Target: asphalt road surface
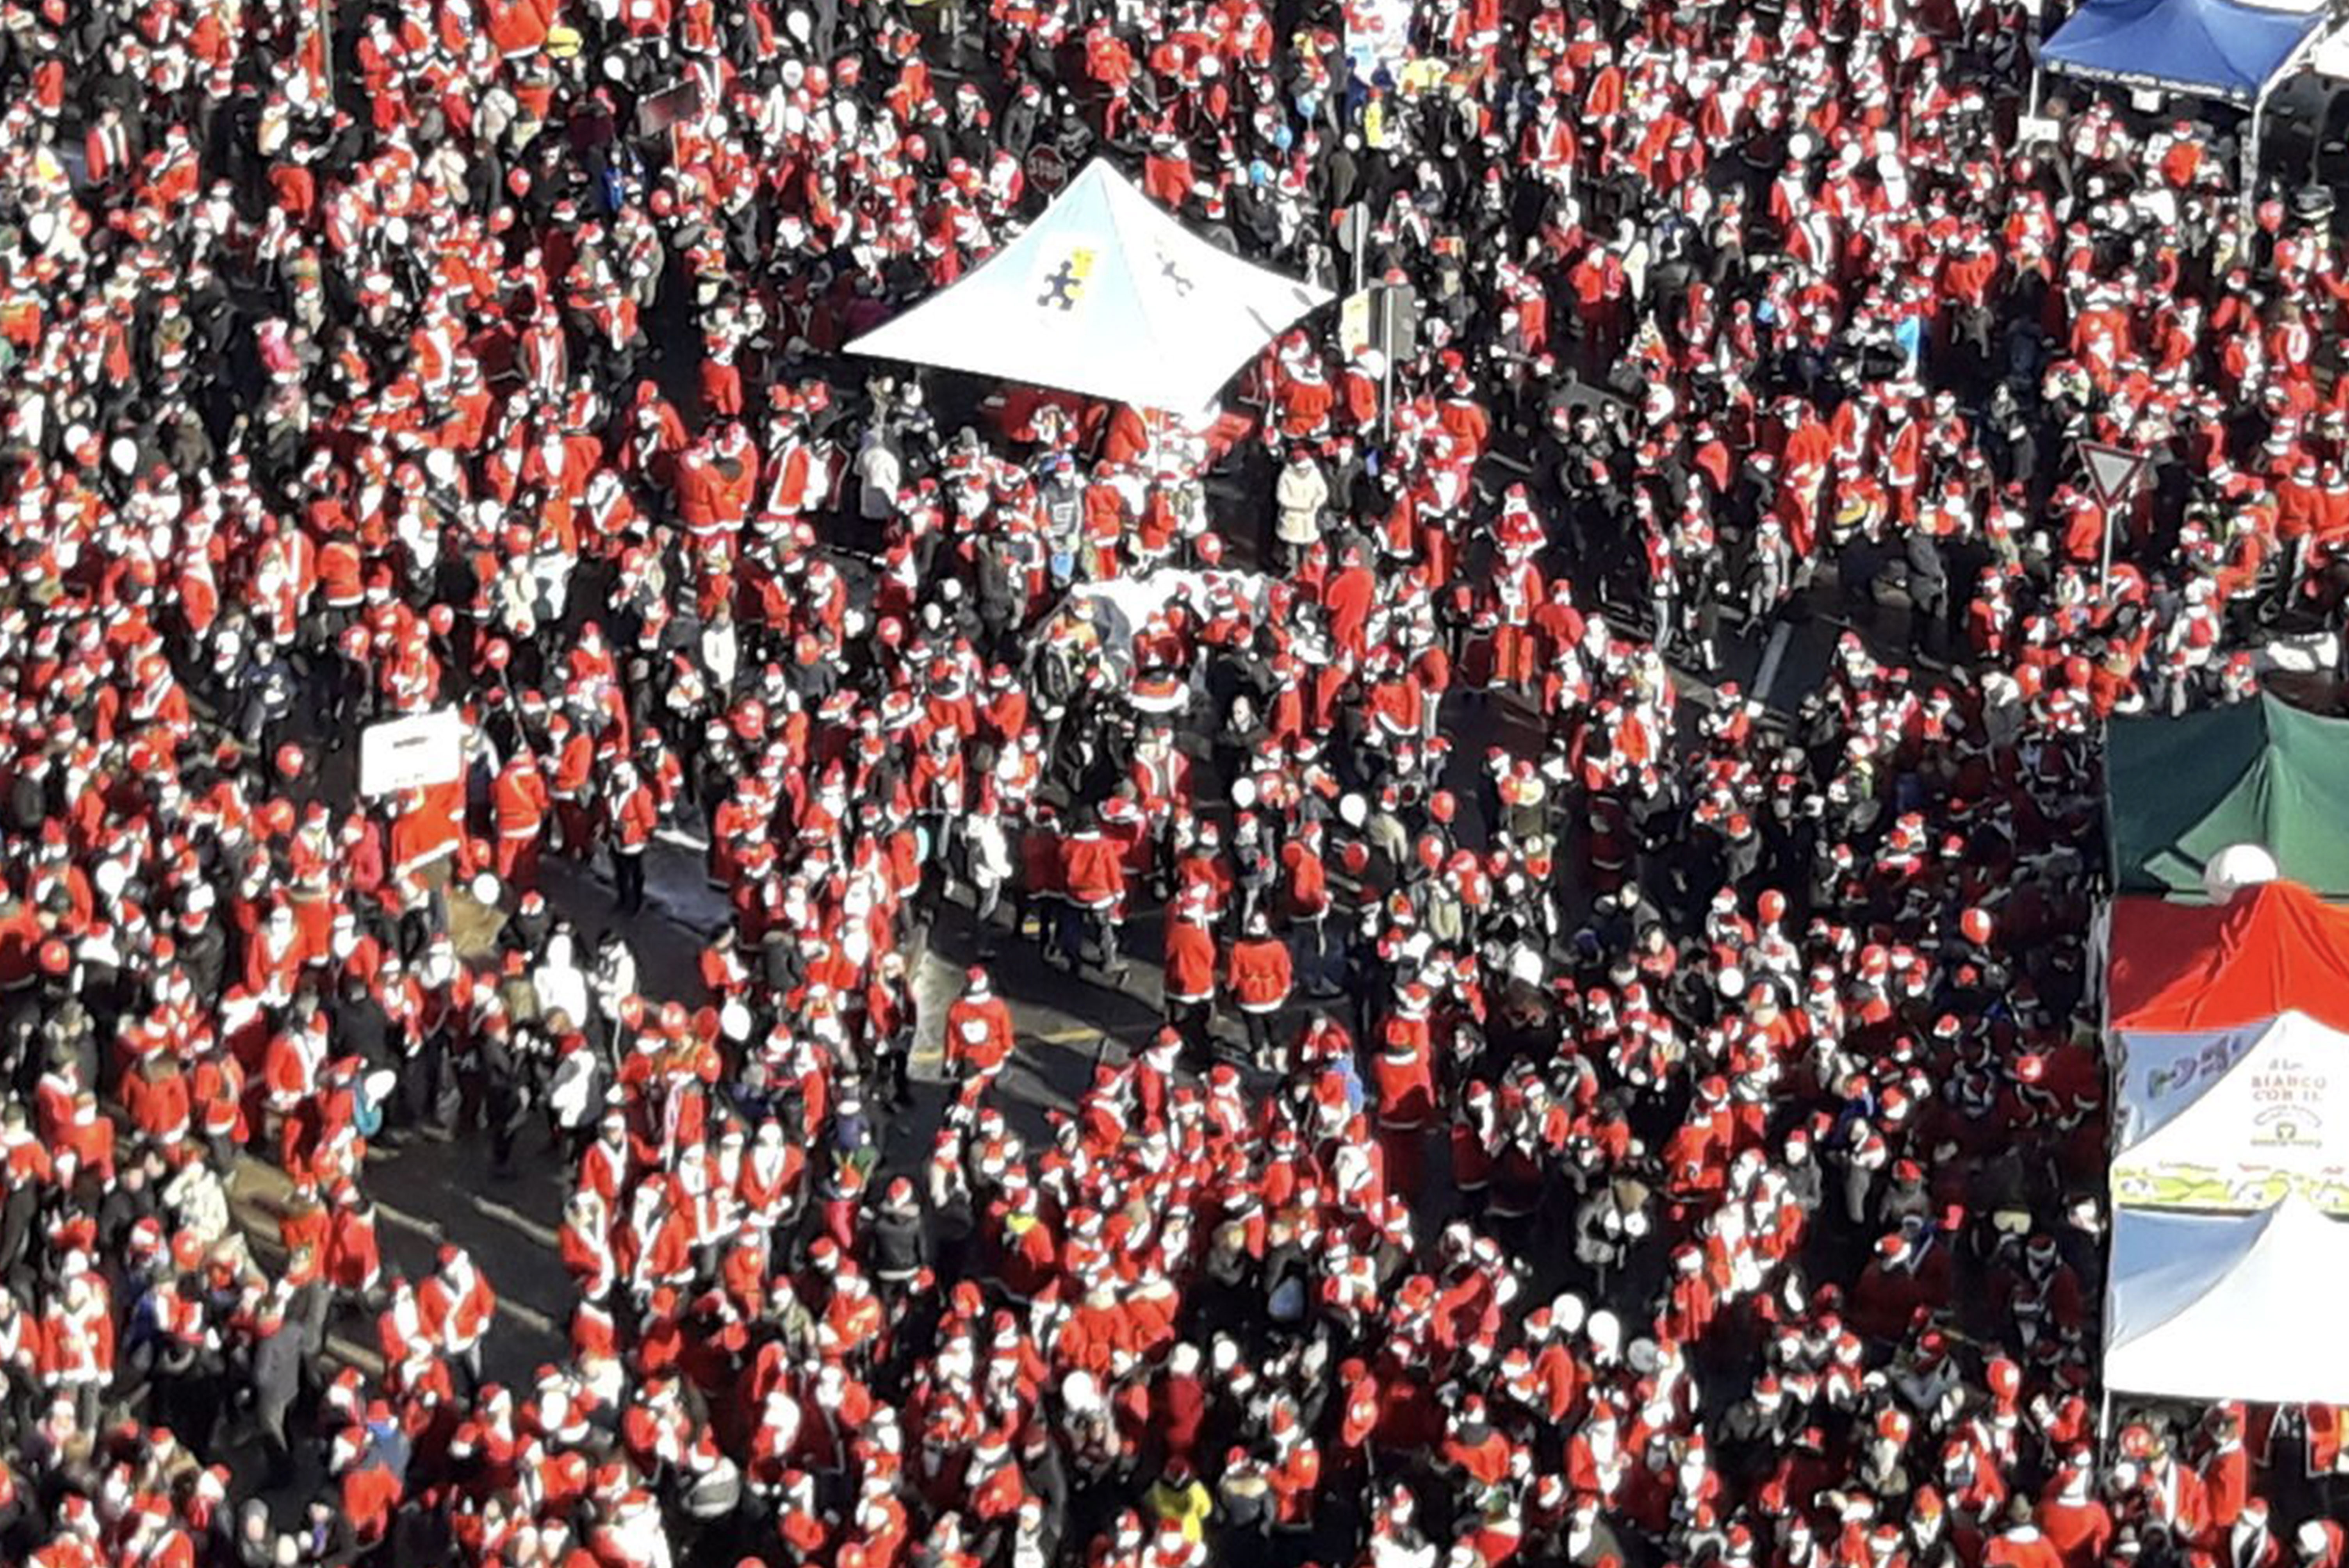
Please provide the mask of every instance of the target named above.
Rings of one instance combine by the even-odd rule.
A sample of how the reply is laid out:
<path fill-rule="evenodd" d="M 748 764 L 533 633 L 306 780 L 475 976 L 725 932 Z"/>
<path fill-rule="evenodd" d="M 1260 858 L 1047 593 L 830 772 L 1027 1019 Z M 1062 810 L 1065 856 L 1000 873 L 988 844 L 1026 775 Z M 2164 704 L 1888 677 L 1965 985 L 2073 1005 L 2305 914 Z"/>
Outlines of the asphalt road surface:
<path fill-rule="evenodd" d="M 534 1130 L 524 1132 L 513 1176 L 492 1175 L 486 1139 L 477 1135 L 377 1153 L 368 1171 L 388 1264 L 420 1277 L 444 1240 L 465 1245 L 484 1266 L 502 1301 L 486 1349 L 489 1376 L 511 1382 L 561 1354 L 572 1300 L 554 1240 L 571 1174 Z M 1031 1140 L 1046 1132 L 1045 1112 L 1071 1107 L 1102 1049 L 1121 1053 L 1149 1036 L 1160 1018 L 1155 909 L 1139 905 L 1129 922 L 1131 966 L 1116 985 L 1091 972 L 1076 978 L 1042 962 L 1032 944 L 1007 939 L 999 920 L 991 974 L 1013 1010 L 1019 1047 L 996 1093 L 1009 1118 Z M 590 944 L 616 925 L 636 953 L 642 989 L 649 997 L 698 1003 L 698 954 L 726 917 L 723 903 L 705 881 L 698 851 L 665 841 L 652 851 L 647 910 L 631 919 L 616 916 L 605 867 L 546 860 L 543 882 L 551 904 L 572 920 Z M 887 1123 L 884 1162 L 902 1168 L 926 1153 L 944 1103 L 938 1082 L 942 1018 L 979 945 L 967 906 L 954 903 L 938 912 L 917 960 L 916 986 L 921 1020 L 913 1068 L 916 1102 Z M 1822 681 L 1841 623 L 1818 615 L 1787 625 L 1774 667 L 1773 707 L 1785 707 Z M 1507 702 L 1458 706 L 1454 765 L 1466 777 L 1489 738 L 1530 743 L 1530 717 Z M 265 1256 L 284 1181 L 255 1163 L 239 1181 L 240 1210 Z M 1767 652 L 1764 638 L 1727 638 L 1723 675 L 1748 690 Z M 372 1369 L 373 1325 L 353 1319 L 341 1325 L 337 1355 Z M 1710 686 L 1684 681 L 1688 703 L 1700 708 L 1714 699 Z M 1897 606 L 1886 613 L 1893 630 L 1904 617 Z M 1475 794 L 1460 789 L 1464 812 Z"/>
<path fill-rule="evenodd" d="M 444 1241 L 463 1245 L 484 1269 L 501 1303 L 483 1350 L 487 1378 L 527 1386 L 537 1367 L 564 1359 L 572 1295 L 555 1237 L 572 1173 L 535 1128 L 523 1132 L 512 1175 L 492 1173 L 487 1138 L 478 1133 L 373 1153 L 367 1176 L 387 1267 L 422 1278 Z M 995 1102 L 1031 1145 L 1048 1135 L 1047 1113 L 1071 1109 L 1103 1052 L 1122 1054 L 1149 1037 L 1160 1019 L 1157 909 L 1138 903 L 1127 922 L 1128 971 L 1113 985 L 1089 970 L 1078 977 L 1043 963 L 1032 943 L 1010 939 L 999 916 L 988 962 L 998 991 L 1010 1004 L 1019 1038 L 1014 1059 L 996 1086 Z M 615 925 L 630 944 L 648 998 L 699 1003 L 698 953 L 728 914 L 721 896 L 707 883 L 696 844 L 664 841 L 650 852 L 646 911 L 626 920 L 616 915 L 606 864 L 544 861 L 541 884 L 551 903 L 577 927 L 589 948 Z M 942 1018 L 980 947 L 967 904 L 949 902 L 923 934 L 914 967 L 920 1024 L 912 1067 L 914 1104 L 885 1122 L 884 1169 L 915 1167 L 926 1152 L 946 1103 L 940 1081 Z M 1724 634 L 1718 678 L 1762 697 L 1779 715 L 1823 683 L 1844 621 L 1834 615 L 1832 586 L 1818 585 L 1807 595 L 1803 612 L 1767 634 Z M 1522 755 L 1540 748 L 1538 719 L 1512 698 L 1454 697 L 1445 705 L 1454 787 L 1468 842 L 1481 842 L 1473 776 L 1485 746 L 1497 741 Z M 233 1210 L 254 1253 L 272 1269 L 283 1264 L 274 1242 L 286 1181 L 266 1163 L 247 1160 L 237 1179 Z M 349 1311 L 330 1326 L 329 1361 L 380 1374 L 372 1316 Z M 1858 629 L 1882 657 L 1905 660 L 1908 614 L 1898 599 L 1871 612 Z M 1688 722 L 1718 700 L 1713 684 L 1676 671 Z M 294 1486 L 270 1495 L 273 1503 L 295 1507 L 324 1480 L 305 1451 Z M 1216 487 L 1247 539 L 1247 515 L 1263 504 L 1221 479 Z M 259 1488 L 260 1462 L 251 1452 L 230 1453 L 242 1487 Z M 1560 898 L 1569 929 L 1587 907 L 1580 889 L 1568 885 Z M 1639 633 L 1644 607 L 1609 607 L 1610 620 Z M 1428 1191 L 1440 1196 L 1449 1175 L 1439 1142 Z M 1432 1234 L 1447 1216 L 1438 1208 L 1421 1214 L 1421 1234 Z"/>

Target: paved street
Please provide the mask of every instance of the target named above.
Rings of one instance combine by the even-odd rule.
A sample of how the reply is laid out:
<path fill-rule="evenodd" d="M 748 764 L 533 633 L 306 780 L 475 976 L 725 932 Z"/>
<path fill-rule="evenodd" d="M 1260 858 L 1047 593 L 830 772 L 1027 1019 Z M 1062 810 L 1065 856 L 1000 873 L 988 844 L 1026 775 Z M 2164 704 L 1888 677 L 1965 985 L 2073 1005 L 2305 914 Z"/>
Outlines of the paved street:
<path fill-rule="evenodd" d="M 561 1352 L 571 1293 L 554 1248 L 570 1173 L 533 1131 L 524 1133 L 514 1176 L 493 1175 L 486 1140 L 476 1136 L 444 1144 L 419 1142 L 373 1157 L 368 1174 L 388 1263 L 417 1276 L 428 1272 L 442 1242 L 462 1244 L 483 1264 L 502 1300 L 486 1361 L 490 1377 L 512 1381 Z M 992 969 L 1019 1021 L 1021 1047 L 999 1092 L 1027 1136 L 1042 1137 L 1046 1109 L 1068 1108 L 1086 1080 L 1105 1026 L 1122 1042 L 1145 1036 L 1157 1020 L 1157 973 L 1149 961 L 1134 964 L 1123 992 L 1071 977 L 1042 964 L 1029 944 L 1006 943 Z M 699 861 L 684 850 L 663 845 L 649 878 L 655 906 L 623 926 L 638 960 L 644 991 L 653 998 L 699 1001 L 696 964 L 701 942 L 716 922 L 700 890 Z M 915 1059 L 916 1105 L 888 1126 L 885 1158 L 893 1164 L 919 1160 L 941 1113 L 939 1023 L 975 951 L 968 911 L 956 906 L 938 923 L 918 971 L 917 992 L 925 1025 Z M 550 901 L 592 942 L 615 923 L 607 883 L 580 868 L 550 861 L 544 881 Z M 270 1240 L 287 1184 L 264 1162 L 248 1161 L 238 1183 L 239 1213 L 263 1255 L 275 1261 Z M 372 1366 L 373 1326 L 355 1320 L 339 1325 L 338 1357 Z"/>
<path fill-rule="evenodd" d="M 491 1377 L 512 1380 L 560 1354 L 571 1300 L 554 1242 L 570 1172 L 526 1133 L 516 1176 L 493 1176 L 485 1139 L 420 1144 L 378 1155 L 369 1172 L 388 1260 L 413 1275 L 428 1271 L 443 1240 L 461 1243 L 484 1264 L 502 1302 L 486 1359 Z M 990 967 L 1019 1026 L 1019 1051 L 999 1088 L 999 1100 L 1026 1137 L 1046 1135 L 1045 1112 L 1071 1105 L 1101 1049 L 1122 1049 L 1146 1037 L 1159 1019 L 1156 911 L 1143 906 L 1131 921 L 1133 963 L 1120 987 L 1045 965 L 1030 944 L 1002 940 Z M 724 921 L 724 903 L 704 880 L 698 854 L 676 843 L 655 848 L 647 912 L 633 920 L 616 922 L 608 880 L 596 869 L 548 860 L 543 881 L 551 903 L 576 923 L 590 944 L 619 923 L 636 954 L 643 990 L 653 998 L 699 1001 L 696 963 L 702 942 Z M 916 982 L 924 1025 L 915 1057 L 916 1105 L 888 1126 L 885 1160 L 901 1167 L 925 1153 L 944 1103 L 938 1081 L 941 1018 L 977 949 L 968 909 L 957 904 L 944 911 L 929 934 Z M 1464 813 L 1473 813 L 1472 771 L 1489 738 L 1532 744 L 1523 712 L 1506 702 L 1458 704 L 1454 769 Z M 1789 625 L 1770 691 L 1775 707 L 1789 707 L 1822 679 L 1840 623 L 1816 615 Z M 285 1183 L 272 1170 L 253 1166 L 240 1182 L 240 1212 L 253 1230 L 269 1235 Z M 1729 638 L 1723 675 L 1749 689 L 1765 652 L 1761 641 Z M 371 1363 L 373 1326 L 354 1320 L 339 1326 L 338 1356 Z M 1684 682 L 1691 703 L 1702 707 L 1713 696 L 1702 683 Z M 1889 631 L 1905 617 L 1897 608 L 1883 613 Z"/>
<path fill-rule="evenodd" d="M 525 1133 L 513 1176 L 492 1175 L 486 1140 L 478 1136 L 376 1153 L 368 1172 L 388 1263 L 415 1276 L 429 1271 L 444 1240 L 465 1245 L 483 1264 L 502 1303 L 485 1357 L 490 1376 L 512 1381 L 561 1354 L 571 1300 L 555 1239 L 571 1174 L 533 1132 Z M 1160 1019 L 1156 908 L 1137 904 L 1128 920 L 1130 968 L 1118 987 L 1043 965 L 1033 945 L 999 934 L 994 983 L 1013 1008 L 1019 1050 L 998 1088 L 998 1100 L 1024 1137 L 1047 1136 L 1046 1112 L 1071 1106 L 1101 1049 L 1122 1050 L 1146 1037 Z M 589 949 L 616 923 L 632 945 L 646 995 L 698 1004 L 699 949 L 727 918 L 723 898 L 706 882 L 697 851 L 672 841 L 656 845 L 648 869 L 648 908 L 640 917 L 618 921 L 602 861 L 589 868 L 547 857 L 543 883 L 551 903 L 577 925 Z M 916 1102 L 885 1129 L 885 1161 L 901 1168 L 926 1154 L 944 1104 L 938 1083 L 942 1017 L 978 948 L 967 907 L 945 909 L 929 933 L 916 972 L 922 1026 L 913 1066 Z M 1720 677 L 1752 694 L 1759 673 L 1770 676 L 1764 698 L 1783 712 L 1822 682 L 1842 623 L 1827 614 L 1832 591 L 1815 585 L 1801 613 L 1782 625 L 1775 659 L 1764 636 L 1724 635 Z M 1454 698 L 1446 705 L 1447 728 L 1454 742 L 1450 774 L 1468 842 L 1480 841 L 1475 776 L 1485 746 L 1498 741 L 1523 754 L 1542 743 L 1528 711 L 1509 699 Z M 1237 565 L 1251 560 L 1265 531 L 1269 470 L 1242 453 L 1210 480 L 1211 500 Z M 277 1172 L 250 1161 L 239 1183 L 239 1215 L 261 1253 L 274 1259 L 274 1213 L 285 1187 Z M 1891 657 L 1906 644 L 1906 612 L 1897 604 L 1878 610 L 1864 632 Z M 354 1319 L 340 1325 L 336 1355 L 371 1367 L 374 1326 Z M 951 377 L 942 388 L 941 413 L 949 428 L 979 413 L 956 400 L 960 383 Z M 1685 715 L 1692 717 L 1714 700 L 1711 686 L 1682 675 Z M 1643 626 L 1646 606 L 1607 606 L 1610 618 L 1636 632 Z M 334 788 L 349 787 L 353 751 L 328 758 Z M 1569 922 L 1583 910 L 1580 890 L 1568 886 L 1561 896 Z M 574 599 L 574 617 L 594 613 L 584 599 Z"/>
<path fill-rule="evenodd" d="M 524 1135 L 514 1175 L 493 1175 L 486 1139 L 477 1136 L 375 1153 L 367 1179 L 388 1265 L 420 1278 L 445 1241 L 463 1244 L 484 1267 L 502 1302 L 484 1350 L 487 1377 L 510 1384 L 529 1382 L 536 1367 L 564 1357 L 571 1295 L 555 1237 L 571 1175 L 534 1130 Z M 1048 1137 L 1047 1113 L 1073 1104 L 1102 1050 L 1121 1051 L 1147 1037 L 1159 1020 L 1158 911 L 1140 904 L 1128 923 L 1130 967 L 1118 986 L 1044 965 L 1031 943 L 1013 941 L 999 928 L 989 970 L 1013 1011 L 1019 1047 L 998 1088 L 997 1101 L 1025 1138 Z M 552 904 L 577 925 L 589 947 L 616 923 L 629 940 L 647 996 L 698 1003 L 698 957 L 704 941 L 726 921 L 724 902 L 703 876 L 698 852 L 678 842 L 661 842 L 651 854 L 647 912 L 618 922 L 605 870 L 547 859 L 542 882 Z M 885 1162 L 906 1169 L 926 1154 L 945 1103 L 940 1082 L 942 1018 L 978 947 L 966 905 L 947 906 L 926 934 L 916 973 L 922 1024 L 914 1061 L 915 1103 L 885 1127 Z M 1722 677 L 1750 692 L 1766 665 L 1770 707 L 1783 713 L 1822 682 L 1843 623 L 1818 612 L 1831 594 L 1815 588 L 1808 614 L 1786 624 L 1774 661 L 1763 638 L 1725 637 Z M 1474 773 L 1485 746 L 1497 741 L 1522 753 L 1541 744 L 1528 714 L 1513 701 L 1463 698 L 1447 705 L 1447 728 L 1455 742 L 1449 779 L 1462 805 L 1464 833 L 1478 842 Z M 234 1213 L 256 1251 L 271 1267 L 281 1262 L 274 1242 L 286 1181 L 267 1164 L 248 1160 L 238 1179 Z M 373 1322 L 355 1313 L 336 1320 L 328 1345 L 333 1360 L 379 1372 Z M 1906 612 L 1895 603 L 1861 629 L 1881 654 L 1897 659 L 1905 643 Z M 1689 719 L 1714 701 L 1712 686 L 1681 675 Z M 277 1500 L 295 1503 L 321 1480 L 305 1469 Z M 241 1483 L 259 1486 L 258 1459 L 243 1451 L 233 1455 Z M 1581 890 L 1568 885 L 1562 895 L 1569 924 L 1584 912 Z M 1446 1153 L 1437 1145 L 1431 1192 L 1444 1191 Z M 1420 1216 L 1425 1234 L 1448 1216 L 1433 1210 Z M 489 937 L 495 924 L 478 917 L 461 923 Z"/>

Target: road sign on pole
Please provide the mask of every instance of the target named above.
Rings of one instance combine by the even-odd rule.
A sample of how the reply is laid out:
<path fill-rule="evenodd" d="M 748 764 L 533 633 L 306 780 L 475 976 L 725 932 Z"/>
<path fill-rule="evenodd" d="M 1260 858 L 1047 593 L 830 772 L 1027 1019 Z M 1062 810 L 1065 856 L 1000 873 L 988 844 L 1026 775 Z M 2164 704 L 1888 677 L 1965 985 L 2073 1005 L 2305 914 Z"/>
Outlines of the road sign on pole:
<path fill-rule="evenodd" d="M 2108 588 L 2116 514 L 2121 504 L 2131 496 L 2149 464 L 2146 453 L 2106 442 L 2082 439 L 2075 444 L 2091 492 L 2104 512 L 2104 521 L 2099 583 L 2100 594 Z"/>
<path fill-rule="evenodd" d="M 1373 314 L 1374 291 L 1364 289 L 1349 295 L 1342 302 L 1340 314 L 1340 351 L 1350 360 L 1374 344 Z"/>
<path fill-rule="evenodd" d="M 2075 444 L 2092 492 L 2100 504 L 2108 508 L 2124 500 L 2139 481 L 2148 463 L 2145 453 L 2108 443 L 2082 439 Z"/>

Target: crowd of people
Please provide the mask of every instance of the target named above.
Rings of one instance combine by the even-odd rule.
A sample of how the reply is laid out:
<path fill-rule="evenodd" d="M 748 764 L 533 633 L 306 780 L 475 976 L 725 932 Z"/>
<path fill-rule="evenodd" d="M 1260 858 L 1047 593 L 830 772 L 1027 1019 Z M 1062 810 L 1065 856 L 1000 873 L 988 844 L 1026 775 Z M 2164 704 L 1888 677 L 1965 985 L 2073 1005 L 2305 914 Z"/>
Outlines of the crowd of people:
<path fill-rule="evenodd" d="M 0 1560 L 57 1568 L 321 1564 L 1087 1568 L 2344 1568 L 2332 1410 L 2121 1406 L 2100 1444 L 2097 1343 L 2106 1116 L 2087 951 L 2102 717 L 2240 699 L 2271 630 L 2338 630 L 2349 531 L 2349 397 L 2325 364 L 2349 292 L 2324 202 L 2243 174 L 2221 132 L 2059 88 L 2026 140 L 2033 5 L 1982 0 L 1692 5 L 1430 0 L 1374 71 L 1328 4 L 712 0 L 178 0 L 78 11 L 50 0 L 0 26 Z M 1283 334 L 1198 420 L 858 360 L 843 345 L 982 263 L 1095 155 L 1219 245 L 1300 278 L 1409 288 L 1419 330 L 1391 362 L 1322 314 Z M 367 1187 L 370 1150 L 439 1138 L 564 1165 L 560 1260 L 575 1290 L 561 1356 L 501 1384 L 495 1259 L 388 1264 Z M 1164 1002 L 1049 1118 L 1004 1077 L 1026 1052 L 989 962 L 1024 944 L 1092 984 Z M 729 911 L 694 975 L 639 970 L 627 934 L 664 840 L 698 841 Z M 470 740 L 465 780 L 359 789 L 362 727 L 451 711 Z M 1778 628 L 1836 613 L 1857 625 L 1787 712 L 1722 678 Z M 1138 626 L 1088 611 L 1087 583 L 1199 568 Z M 2070 456 L 2082 438 L 2144 452 L 2147 480 L 2107 505 Z M 921 1016 L 916 980 L 959 933 L 982 954 L 940 1016 Z M 251 1235 L 233 1199 L 262 1165 L 291 1185 L 276 1235 Z M 541 885 L 557 857 L 609 877 L 619 918 Z M 913 1081 L 922 1041 L 941 1041 L 942 1093 Z"/>

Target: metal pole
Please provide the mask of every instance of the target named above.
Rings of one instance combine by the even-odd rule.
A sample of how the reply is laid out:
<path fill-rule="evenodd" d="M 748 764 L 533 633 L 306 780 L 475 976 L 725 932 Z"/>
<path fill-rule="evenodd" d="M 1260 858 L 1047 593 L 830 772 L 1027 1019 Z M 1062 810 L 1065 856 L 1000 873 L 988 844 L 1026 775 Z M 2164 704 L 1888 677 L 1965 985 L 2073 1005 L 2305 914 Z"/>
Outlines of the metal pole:
<path fill-rule="evenodd" d="M 1382 364 L 1380 421 L 1381 438 L 1382 442 L 1390 438 L 1393 360 L 1392 311 L 1395 288 L 1391 285 L 1381 285 L 1376 296 L 1377 339 L 1381 352 Z"/>
<path fill-rule="evenodd" d="M 316 0 L 315 11 L 316 22 L 321 36 L 320 57 L 322 82 L 326 104 L 330 112 L 333 107 L 336 36 L 335 23 L 336 0 Z"/>
<path fill-rule="evenodd" d="M 2099 583 L 2099 598 L 2108 598 L 2114 533 L 2116 526 L 2116 510 L 2127 500 L 2130 492 L 2125 490 L 2122 496 L 2116 497 L 2114 501 L 2105 506 Z"/>

